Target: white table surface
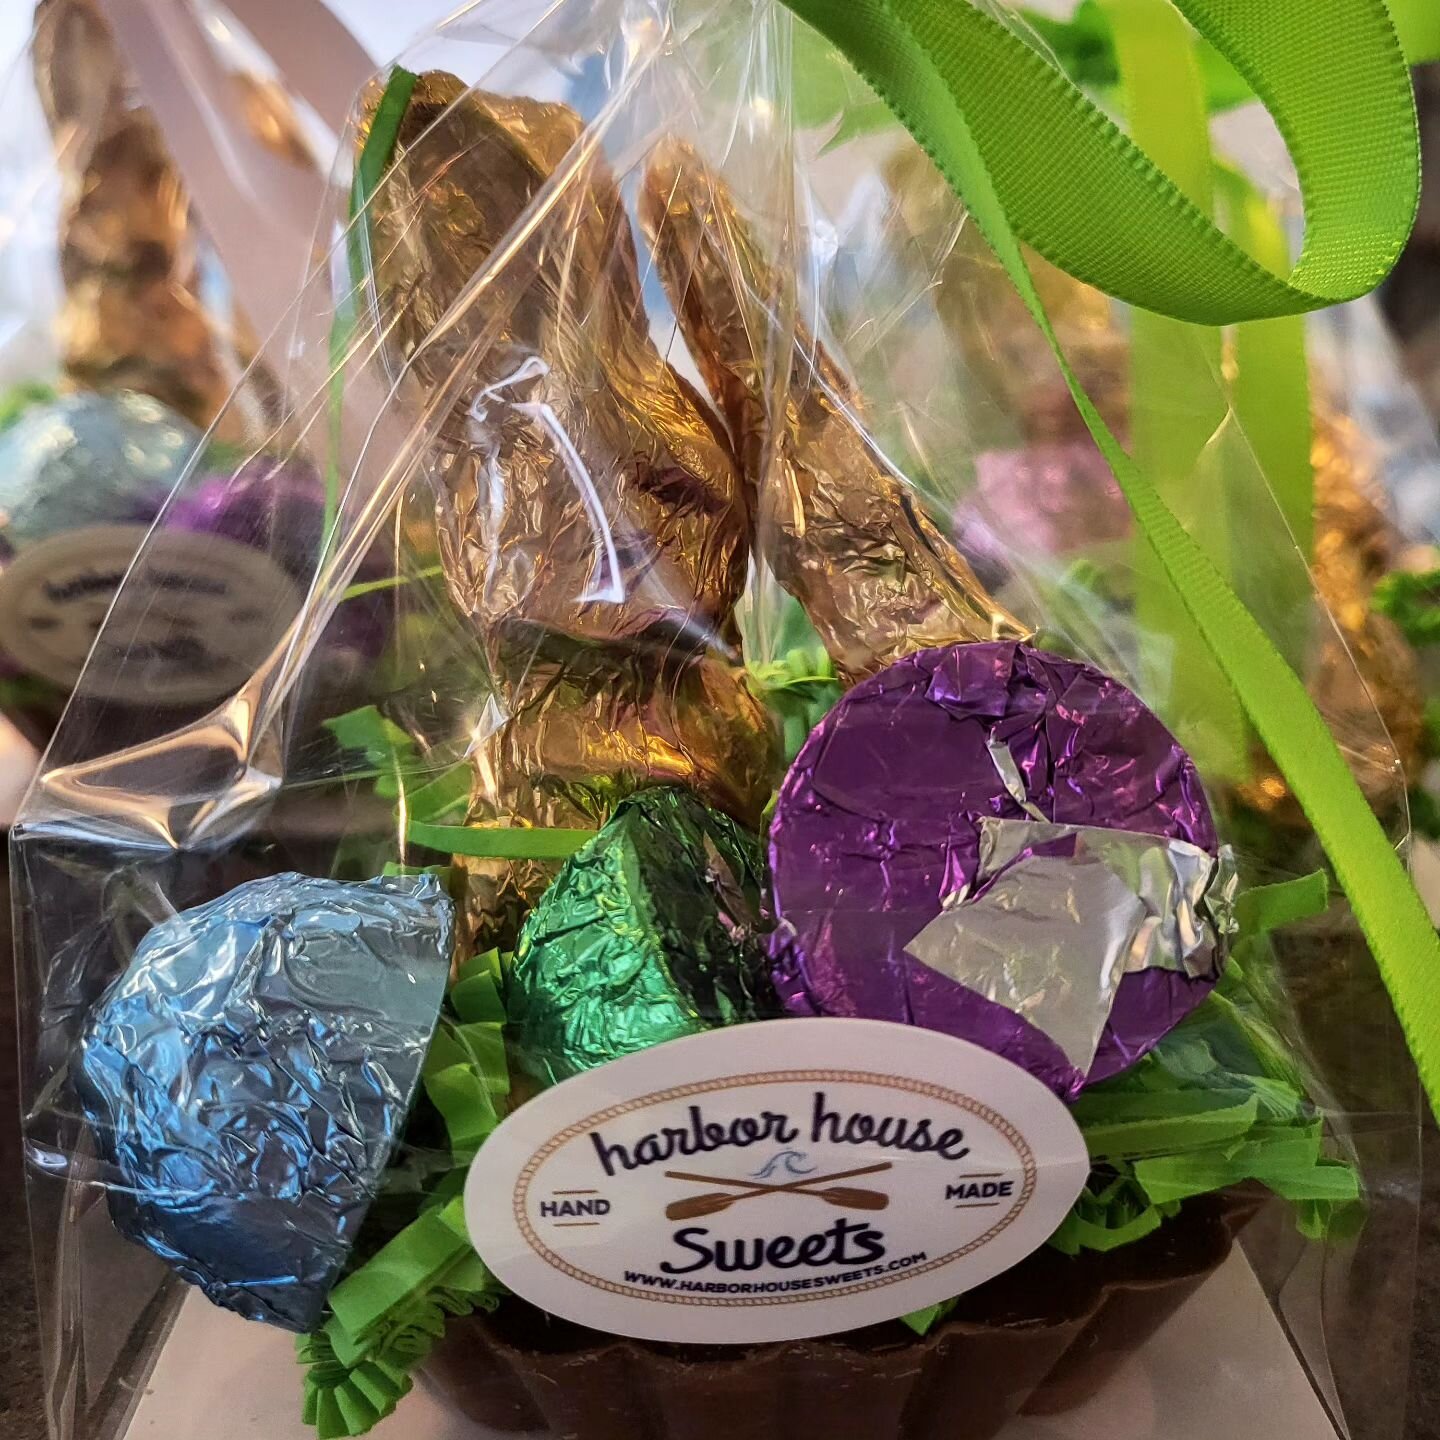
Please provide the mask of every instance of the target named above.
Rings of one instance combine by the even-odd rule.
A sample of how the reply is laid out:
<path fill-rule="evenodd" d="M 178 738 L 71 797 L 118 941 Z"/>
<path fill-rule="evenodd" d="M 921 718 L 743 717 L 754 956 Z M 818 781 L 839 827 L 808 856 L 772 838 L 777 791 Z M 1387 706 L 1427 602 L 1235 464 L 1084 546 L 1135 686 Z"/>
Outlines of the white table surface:
<path fill-rule="evenodd" d="M 1244 1259 L 1236 1252 L 1140 1352 L 1130 1358 L 1098 1397 L 1067 1414 L 1039 1419 L 1019 1418 L 1007 1428 L 1001 1440 L 1287 1440 L 1338 1440 Z M 299 1418 L 300 1374 L 290 1336 L 219 1311 L 194 1292 L 187 1298 L 124 1440 L 314 1440 Z M 454 1412 L 419 1385 L 393 1417 L 371 1431 L 375 1440 L 485 1440 L 489 1433 Z"/>

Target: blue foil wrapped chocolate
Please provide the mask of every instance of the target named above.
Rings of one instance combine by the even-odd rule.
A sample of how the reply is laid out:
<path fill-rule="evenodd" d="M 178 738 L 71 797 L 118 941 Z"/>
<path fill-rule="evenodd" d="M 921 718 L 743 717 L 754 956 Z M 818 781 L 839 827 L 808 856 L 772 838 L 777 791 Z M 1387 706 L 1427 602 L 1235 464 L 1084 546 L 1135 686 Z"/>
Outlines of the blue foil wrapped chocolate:
<path fill-rule="evenodd" d="M 146 1246 L 221 1307 L 302 1333 L 319 1322 L 402 1130 L 443 1001 L 454 935 L 453 905 L 433 875 L 349 883 L 288 873 L 243 884 L 219 899 L 172 916 L 147 933 L 123 974 L 101 999 L 81 1044 L 78 1089 L 107 1163 L 111 1217 L 125 1236 Z"/>
<path fill-rule="evenodd" d="M 122 524 L 148 525 L 155 517 L 201 439 L 197 429 L 156 400 L 136 392 L 122 391 L 113 394 L 71 393 L 28 407 L 0 436 L 0 554 L 12 556 L 33 545 L 84 526 Z"/>

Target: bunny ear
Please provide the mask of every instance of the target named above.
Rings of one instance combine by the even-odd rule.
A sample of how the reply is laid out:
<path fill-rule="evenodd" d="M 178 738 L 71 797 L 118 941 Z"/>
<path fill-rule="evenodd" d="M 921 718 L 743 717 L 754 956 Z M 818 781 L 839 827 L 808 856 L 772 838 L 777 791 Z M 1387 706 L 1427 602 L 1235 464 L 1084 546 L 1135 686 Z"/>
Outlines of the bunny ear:
<path fill-rule="evenodd" d="M 862 399 L 817 341 L 801 327 L 776 341 L 781 284 L 726 185 L 690 147 L 674 142 L 658 149 L 647 172 L 642 209 L 646 229 L 688 346 L 726 415 L 750 487 L 758 494 L 756 550 L 768 560 L 778 580 L 804 607 L 842 676 L 857 681 L 914 650 L 960 641 L 1023 638 L 1029 630 L 988 594 L 963 557 L 926 516 L 905 481 L 865 431 Z M 789 391 L 777 407 L 767 377 L 778 367 Z M 784 416 L 778 442 L 774 434 L 776 413 Z"/>
<path fill-rule="evenodd" d="M 455 77 L 431 72 L 417 78 L 400 131 L 401 151 L 370 208 L 373 275 L 390 342 L 430 390 L 455 379 L 442 427 L 448 449 L 439 467 L 441 551 L 451 598 L 482 633 L 496 671 L 509 676 L 536 647 L 552 654 L 578 643 L 641 642 L 692 651 L 733 648 L 733 612 L 749 566 L 748 515 L 733 459 L 718 422 L 663 358 L 649 332 L 634 241 L 621 190 L 592 129 L 567 105 L 471 90 Z M 510 488 L 504 507 L 487 499 L 497 476 Z"/>
<path fill-rule="evenodd" d="M 759 248 L 722 184 L 690 144 L 673 138 L 658 144 L 647 167 L 640 202 L 641 219 L 662 280 L 699 370 L 721 409 L 753 490 L 769 423 L 764 366 L 770 325 L 783 305 L 778 274 Z"/>
<path fill-rule="evenodd" d="M 246 112 L 246 93 L 226 68 L 191 5 L 150 0 L 96 0 L 163 131 L 172 156 L 233 285 L 239 306 L 257 334 L 269 337 L 284 317 L 298 285 L 312 265 L 316 222 L 327 196 L 326 177 L 314 164 L 279 152 L 256 133 Z M 354 96 L 374 67 L 361 46 L 317 0 L 235 0 L 230 9 L 256 40 L 287 60 L 286 81 L 339 132 Z M 287 373 L 307 392 L 323 383 L 323 375 L 296 375 L 293 345 L 286 364 L 273 366 L 277 374 Z"/>

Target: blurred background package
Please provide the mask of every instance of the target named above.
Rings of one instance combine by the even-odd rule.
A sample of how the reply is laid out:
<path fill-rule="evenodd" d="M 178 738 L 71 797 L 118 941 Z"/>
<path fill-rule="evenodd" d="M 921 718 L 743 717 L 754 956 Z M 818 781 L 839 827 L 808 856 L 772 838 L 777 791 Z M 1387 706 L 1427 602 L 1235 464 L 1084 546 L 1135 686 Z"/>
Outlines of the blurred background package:
<path fill-rule="evenodd" d="M 0 551 L 0 630 L 4 633 L 0 709 L 42 748 L 83 665 L 121 578 L 179 476 L 192 464 L 212 477 L 171 525 L 163 566 L 130 592 L 134 604 L 163 611 L 180 575 L 210 574 L 211 604 L 204 621 L 157 620 L 152 661 L 128 701 L 153 706 L 212 698 L 253 666 L 275 637 L 258 627 L 248 594 L 256 587 L 297 584 L 299 577 L 257 556 L 273 526 L 301 524 L 318 503 L 313 477 L 293 475 L 277 486 L 244 453 L 239 417 L 214 425 L 239 377 L 254 363 L 253 404 L 278 411 L 281 396 L 263 381 L 262 344 L 307 267 L 345 95 L 364 73 L 364 53 L 320 7 L 288 37 L 268 5 L 253 6 L 261 23 L 247 29 L 244 6 L 146 6 L 93 0 L 47 0 L 36 8 L 32 41 L 3 93 L 7 135 L 0 171 Z M 286 76 L 308 43 L 325 49 L 332 78 Z"/>

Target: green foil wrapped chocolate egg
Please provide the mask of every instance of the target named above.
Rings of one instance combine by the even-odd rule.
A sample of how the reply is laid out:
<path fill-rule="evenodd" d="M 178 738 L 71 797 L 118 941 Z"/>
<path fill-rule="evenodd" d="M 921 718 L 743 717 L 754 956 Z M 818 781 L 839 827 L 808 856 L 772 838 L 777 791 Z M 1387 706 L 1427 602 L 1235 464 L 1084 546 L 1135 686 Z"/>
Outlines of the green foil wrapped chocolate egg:
<path fill-rule="evenodd" d="M 623 802 L 596 836 L 570 858 L 527 919 L 516 946 L 507 989 L 507 1011 L 520 1064 L 538 1080 L 548 1084 L 649 1046 L 724 1025 L 763 1018 L 775 1010 L 756 933 L 762 861 L 758 842 L 728 817 L 678 787 L 645 789 Z"/>

